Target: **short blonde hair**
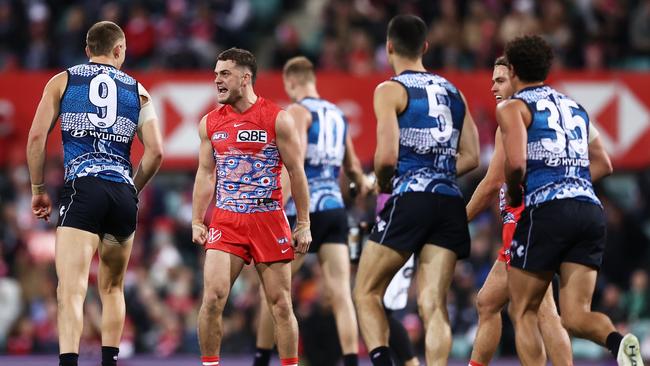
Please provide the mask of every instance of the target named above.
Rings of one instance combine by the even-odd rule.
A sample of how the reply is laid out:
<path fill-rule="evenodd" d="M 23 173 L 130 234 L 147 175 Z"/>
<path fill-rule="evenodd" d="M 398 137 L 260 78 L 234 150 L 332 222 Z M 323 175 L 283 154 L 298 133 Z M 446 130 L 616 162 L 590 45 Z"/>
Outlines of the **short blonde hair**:
<path fill-rule="evenodd" d="M 125 38 L 124 32 L 122 30 L 117 24 L 109 21 L 101 21 L 96 23 L 88 30 L 86 38 L 86 43 L 89 50 L 92 55 L 97 56 L 109 55 L 116 43 L 121 39 Z"/>
<path fill-rule="evenodd" d="M 288 77 L 290 76 L 295 77 L 298 82 L 302 84 L 315 81 L 314 65 L 309 59 L 303 56 L 298 56 L 290 59 L 286 62 L 283 68 L 283 76 Z"/>

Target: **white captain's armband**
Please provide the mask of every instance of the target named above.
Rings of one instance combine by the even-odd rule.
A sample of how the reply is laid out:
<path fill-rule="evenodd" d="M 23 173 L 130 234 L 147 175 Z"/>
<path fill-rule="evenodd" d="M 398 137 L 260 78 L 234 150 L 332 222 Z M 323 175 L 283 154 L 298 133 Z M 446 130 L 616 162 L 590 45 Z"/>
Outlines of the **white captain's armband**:
<path fill-rule="evenodd" d="M 151 97 L 146 89 L 141 85 L 143 84 L 138 83 L 138 92 L 139 96 L 144 97 L 146 100 L 141 106 L 139 115 L 138 126 L 140 126 L 144 123 L 158 118 Z"/>
<path fill-rule="evenodd" d="M 592 143 L 599 135 L 599 131 L 597 130 L 593 124 L 594 123 L 589 123 L 589 127 L 588 136 L 589 136 L 588 143 Z"/>

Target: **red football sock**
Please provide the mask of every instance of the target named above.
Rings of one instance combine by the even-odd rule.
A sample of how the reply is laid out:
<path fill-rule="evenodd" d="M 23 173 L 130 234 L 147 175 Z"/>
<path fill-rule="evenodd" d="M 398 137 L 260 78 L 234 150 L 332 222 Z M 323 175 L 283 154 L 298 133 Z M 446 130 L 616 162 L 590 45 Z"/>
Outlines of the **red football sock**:
<path fill-rule="evenodd" d="M 281 365 L 284 366 L 298 366 L 299 360 L 298 356 L 294 358 L 285 358 L 281 359 Z"/>
<path fill-rule="evenodd" d="M 483 364 L 476 362 L 477 361 L 470 360 L 469 365 L 467 366 L 484 366 Z"/>
<path fill-rule="evenodd" d="M 201 356 L 202 366 L 218 366 L 219 364 L 219 356 Z"/>

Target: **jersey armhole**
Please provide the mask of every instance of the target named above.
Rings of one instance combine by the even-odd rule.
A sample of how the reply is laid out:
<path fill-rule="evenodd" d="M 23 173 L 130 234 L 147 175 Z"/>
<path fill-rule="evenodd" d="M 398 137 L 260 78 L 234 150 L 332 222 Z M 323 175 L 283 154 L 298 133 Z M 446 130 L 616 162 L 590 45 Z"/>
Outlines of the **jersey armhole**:
<path fill-rule="evenodd" d="M 59 103 L 59 112 L 57 118 L 57 119 L 60 117 L 62 109 L 62 106 L 63 100 L 67 92 L 71 77 L 71 75 L 69 69 L 65 69 L 67 78 L 65 87 L 62 94 L 61 95 Z"/>
<path fill-rule="evenodd" d="M 134 78 L 135 82 L 135 83 L 137 98 L 139 106 L 139 110 L 141 110 L 142 106 L 142 101 L 140 97 L 140 84 L 137 79 Z M 144 90 L 144 86 L 142 86 L 143 88 Z M 150 97 L 147 99 L 151 99 Z M 151 100 L 148 101 L 151 102 Z M 147 92 L 148 94 L 148 91 Z"/>
<path fill-rule="evenodd" d="M 401 112 L 397 113 L 396 115 L 398 118 L 404 114 L 407 111 L 410 104 L 410 99 L 408 89 L 405 84 L 400 81 L 392 78 L 387 81 L 390 81 L 395 82 L 403 87 L 406 93 L 407 99 L 406 104 L 404 108 Z"/>

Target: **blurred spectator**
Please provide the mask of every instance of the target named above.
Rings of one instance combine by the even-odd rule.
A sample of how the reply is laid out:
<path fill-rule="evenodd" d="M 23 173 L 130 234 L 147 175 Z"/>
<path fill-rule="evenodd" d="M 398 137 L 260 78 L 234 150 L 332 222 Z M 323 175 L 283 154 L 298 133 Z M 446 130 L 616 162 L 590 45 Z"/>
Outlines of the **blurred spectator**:
<path fill-rule="evenodd" d="M 633 272 L 630 282 L 630 287 L 623 297 L 622 302 L 630 321 L 636 321 L 640 319 L 650 319 L 650 288 L 648 282 L 648 273 L 644 270 L 640 269 Z"/>
<path fill-rule="evenodd" d="M 597 306 L 597 310 L 603 313 L 609 317 L 614 325 L 618 327 L 626 322 L 627 314 L 622 306 L 621 295 L 621 290 L 616 285 L 608 284 L 603 291 L 601 303 Z"/>
<path fill-rule="evenodd" d="M 557 67 L 600 69 L 610 67 L 626 67 L 645 70 L 650 69 L 650 0 L 623 1 L 509 0 L 424 1 L 312 0 L 301 2 L 294 0 L 241 0 L 191 1 L 185 0 L 85 2 L 71 2 L 0 0 L 0 69 L 12 68 L 43 69 L 66 67 L 84 57 L 82 50 L 84 30 L 97 20 L 111 20 L 123 26 L 128 40 L 128 67 L 147 69 L 155 68 L 192 69 L 211 67 L 217 51 L 234 46 L 251 49 L 259 57 L 260 69 L 270 68 L 279 69 L 288 58 L 299 53 L 306 53 L 325 70 L 344 70 L 359 74 L 388 69 L 383 56 L 387 22 L 395 13 L 412 13 L 420 15 L 430 27 L 429 50 L 424 59 L 426 66 L 432 68 L 491 68 L 493 59 L 501 53 L 505 42 L 521 34 L 540 33 L 554 46 Z"/>
<path fill-rule="evenodd" d="M 127 46 L 127 55 L 126 59 L 128 63 L 141 67 L 146 65 L 147 59 L 153 55 L 155 47 L 155 28 L 147 10 L 143 5 L 136 5 L 131 10 L 128 22 L 124 28 L 125 36 L 128 41 Z"/>

